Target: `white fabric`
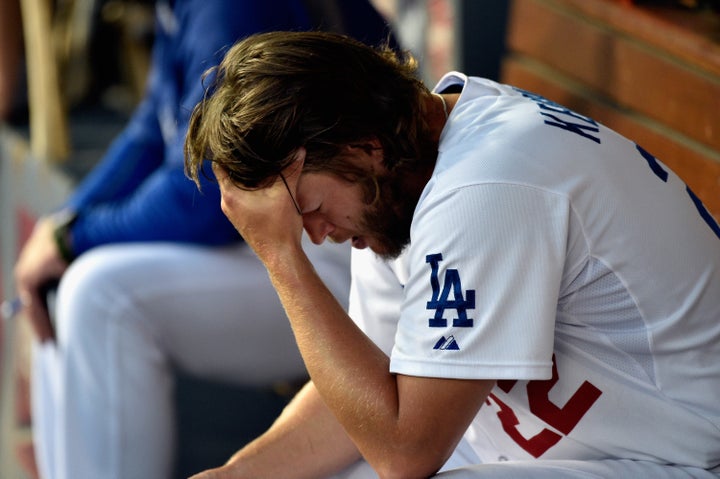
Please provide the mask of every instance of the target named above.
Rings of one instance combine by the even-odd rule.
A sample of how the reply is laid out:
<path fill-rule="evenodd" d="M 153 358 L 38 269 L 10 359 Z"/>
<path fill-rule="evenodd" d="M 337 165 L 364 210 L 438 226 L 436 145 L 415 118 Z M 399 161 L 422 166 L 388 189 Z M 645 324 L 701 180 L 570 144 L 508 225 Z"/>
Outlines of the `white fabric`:
<path fill-rule="evenodd" d="M 263 266 L 246 245 L 214 249 L 174 244 L 137 244 L 100 247 L 83 255 L 69 268 L 60 285 L 57 304 L 58 347 L 48 344 L 35 348 L 33 416 L 37 455 L 43 479 L 158 479 L 171 477 L 175 428 L 172 389 L 173 367 L 204 377 L 247 385 L 270 385 L 277 381 L 302 379 L 306 374 L 288 322 Z M 307 241 L 305 247 L 317 270 L 341 302 L 346 305 L 349 286 L 349 245 L 326 245 L 318 247 Z"/>
<path fill-rule="evenodd" d="M 661 464 L 645 461 L 617 460 L 588 461 L 568 460 L 528 461 L 510 461 L 502 455 L 494 462 L 482 464 L 466 440 L 462 440 L 451 457 L 435 477 L 445 479 L 597 479 L 620 478 L 645 479 L 717 479 L 717 475 L 702 469 Z M 367 462 L 361 460 L 328 479 L 378 479 L 377 475 Z"/>
<path fill-rule="evenodd" d="M 554 460 L 550 461 L 524 461 L 487 463 L 443 470 L 433 477 L 445 479 L 597 479 L 620 478 L 645 479 L 715 479 L 719 476 L 705 470 L 696 468 L 660 464 L 644 461 L 616 460 L 592 461 L 575 461 Z M 378 477 L 367 462 L 360 461 L 341 473 L 329 479 L 377 479 Z"/>
<path fill-rule="evenodd" d="M 620 478 L 645 479 L 717 479 L 716 475 L 708 471 L 696 468 L 661 464 L 645 461 L 617 460 L 586 461 L 560 460 L 548 460 L 546 461 L 529 461 L 499 462 L 465 467 L 441 473 L 435 476 L 440 479 L 597 479 Z"/>
<path fill-rule="evenodd" d="M 440 472 L 452 470 L 460 468 L 469 464 L 477 464 L 479 459 L 468 442 L 465 440 L 461 440 L 452 455 L 440 470 Z M 378 476 L 368 463 L 364 460 L 360 460 L 340 473 L 332 476 L 328 479 L 378 479 Z"/>
<path fill-rule="evenodd" d="M 486 80 L 453 73 L 440 80 L 436 92 L 453 85 L 465 85 L 441 137 L 439 161 L 416 209 L 411 230 L 411 245 L 399 260 L 385 265 L 367 251 L 354 252 L 350 313 L 381 349 L 391 353 L 391 372 L 418 376 L 501 380 L 465 435 L 482 461 L 547 459 L 592 461 L 618 458 L 703 468 L 718 467 L 720 457 L 720 240 L 680 179 L 636 145 L 599 124 L 537 96 Z"/>

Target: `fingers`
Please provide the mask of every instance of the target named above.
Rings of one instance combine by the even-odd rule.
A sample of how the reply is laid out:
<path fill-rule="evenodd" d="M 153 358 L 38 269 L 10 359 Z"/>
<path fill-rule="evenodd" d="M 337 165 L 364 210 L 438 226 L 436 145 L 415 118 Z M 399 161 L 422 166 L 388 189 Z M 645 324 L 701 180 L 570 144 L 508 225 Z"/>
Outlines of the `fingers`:
<path fill-rule="evenodd" d="M 213 164 L 213 170 L 218 181 L 221 195 L 220 208 L 246 242 L 261 258 L 265 255 L 270 259 L 276 250 L 285 249 L 281 245 L 293 244 L 295 246 L 301 243 L 303 223 L 301 206 L 296 202 L 298 180 L 303 169 L 306 153 L 305 148 L 298 148 L 293 155 L 293 159 L 272 184 L 260 188 L 250 189 L 239 187 L 234 184 L 227 172 L 221 165 Z"/>
<path fill-rule="evenodd" d="M 53 341 L 55 338 L 54 328 L 50 319 L 47 303 L 47 297 L 48 289 L 45 287 L 37 287 L 31 286 L 26 283 L 18 282 L 18 294 L 24 315 L 29 321 L 38 340 L 42 343 L 46 341 Z"/>
<path fill-rule="evenodd" d="M 298 179 L 302 170 L 306 156 L 306 149 L 303 147 L 298 147 L 294 153 L 293 161 L 281 172 L 287 180 L 293 179 L 294 183 L 290 183 L 294 186 Z M 229 182 L 232 184 L 226 169 L 219 163 L 214 160 L 211 164 L 211 168 L 221 188 Z"/>
<path fill-rule="evenodd" d="M 46 303 L 48 290 L 56 286 L 68 266 L 64 259 L 60 255 L 54 237 L 55 222 L 49 218 L 44 218 L 38 221 L 31 235 L 23 246 L 14 268 L 14 277 L 19 297 L 23 306 L 23 312 L 30 322 L 39 341 L 44 342 L 55 338 L 54 330 L 49 317 Z"/>
<path fill-rule="evenodd" d="M 30 322 L 33 329 L 39 342 L 43 343 L 47 341 L 55 341 L 55 333 L 49 315 L 46 304 L 46 300 L 38 291 L 31 293 L 26 291 L 20 294 L 20 298 L 23 305 L 25 314 Z"/>

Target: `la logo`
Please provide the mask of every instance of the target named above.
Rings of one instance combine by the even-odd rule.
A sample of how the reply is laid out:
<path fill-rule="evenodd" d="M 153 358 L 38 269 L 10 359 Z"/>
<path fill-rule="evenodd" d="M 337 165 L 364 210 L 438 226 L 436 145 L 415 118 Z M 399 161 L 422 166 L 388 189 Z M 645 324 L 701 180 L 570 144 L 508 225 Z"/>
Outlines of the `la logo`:
<path fill-rule="evenodd" d="M 447 327 L 447 320 L 444 316 L 447 309 L 454 309 L 457 313 L 457 318 L 453 318 L 452 327 L 473 327 L 473 319 L 467 317 L 467 309 L 475 309 L 475 290 L 467 290 L 464 296 L 459 273 L 457 269 L 446 269 L 442 290 L 441 289 L 438 275 L 439 269 L 439 264 L 442 260 L 442 253 L 426 255 L 426 262 L 430 264 L 431 270 L 430 281 L 432 289 L 432 298 L 425 307 L 429 310 L 435 310 L 434 317 L 429 319 L 429 327 Z M 452 292 L 452 300 L 450 298 Z"/>

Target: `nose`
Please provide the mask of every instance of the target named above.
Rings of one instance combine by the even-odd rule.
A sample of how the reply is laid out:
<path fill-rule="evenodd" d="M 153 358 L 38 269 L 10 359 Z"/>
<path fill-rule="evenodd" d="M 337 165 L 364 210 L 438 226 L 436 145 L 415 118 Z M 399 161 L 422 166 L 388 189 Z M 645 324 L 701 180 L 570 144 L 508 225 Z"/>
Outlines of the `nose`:
<path fill-rule="evenodd" d="M 303 226 L 312 242 L 319 245 L 324 242 L 325 238 L 334 230 L 334 225 L 331 223 L 322 215 L 316 212 L 303 214 Z"/>

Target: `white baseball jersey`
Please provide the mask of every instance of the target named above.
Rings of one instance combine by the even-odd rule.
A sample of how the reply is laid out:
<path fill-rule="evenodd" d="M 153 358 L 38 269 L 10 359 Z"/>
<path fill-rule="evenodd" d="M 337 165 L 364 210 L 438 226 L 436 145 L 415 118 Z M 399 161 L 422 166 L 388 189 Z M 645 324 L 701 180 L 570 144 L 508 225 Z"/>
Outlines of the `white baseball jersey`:
<path fill-rule="evenodd" d="M 411 229 L 411 245 L 396 262 L 384 263 L 367 250 L 354 252 L 350 314 L 371 338 L 391 356 L 391 372 L 414 376 L 499 380 L 465 436 L 485 463 L 500 460 L 629 458 L 712 469 L 720 464 L 720 228 L 685 184 L 653 155 L 606 127 L 539 96 L 491 81 L 451 72 L 439 82 L 436 92 L 458 85 L 463 90 L 441 136 L 436 168 L 416 207 Z"/>

